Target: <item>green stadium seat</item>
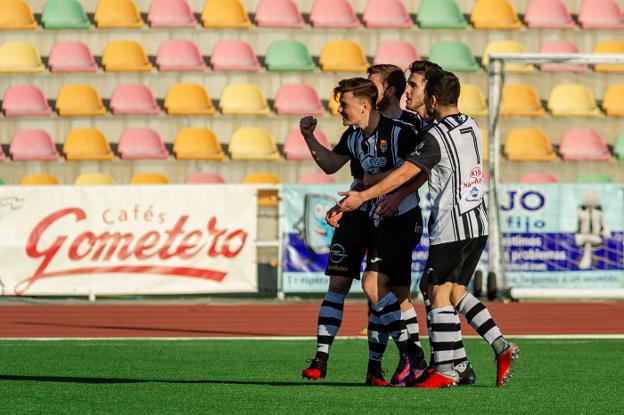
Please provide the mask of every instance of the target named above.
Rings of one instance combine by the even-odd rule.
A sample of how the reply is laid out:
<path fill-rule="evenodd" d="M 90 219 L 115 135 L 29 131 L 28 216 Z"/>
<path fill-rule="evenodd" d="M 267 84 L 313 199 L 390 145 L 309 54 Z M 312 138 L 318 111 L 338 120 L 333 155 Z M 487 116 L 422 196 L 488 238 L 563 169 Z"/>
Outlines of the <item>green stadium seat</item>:
<path fill-rule="evenodd" d="M 460 9 L 454 0 L 423 0 L 417 12 L 417 20 L 421 28 L 428 29 L 462 29 L 466 27 L 467 23 Z"/>
<path fill-rule="evenodd" d="M 460 41 L 449 40 L 447 41 L 439 41 L 432 46 L 428 58 L 428 60 L 436 63 L 448 71 L 469 72 L 474 72 L 478 71 L 480 67 L 468 45 Z"/>
<path fill-rule="evenodd" d="M 609 175 L 600 173 L 589 173 L 580 175 L 577 179 L 577 183 L 582 184 L 587 184 L 608 183 L 613 183 L 614 181 Z"/>
<path fill-rule="evenodd" d="M 3 179 L 1 177 L 0 179 L 0 185 L 5 185 L 5 183 Z"/>
<path fill-rule="evenodd" d="M 278 40 L 271 43 L 268 48 L 265 59 L 266 65 L 269 71 L 311 71 L 315 69 L 315 65 L 305 44 L 299 41 L 286 39 L 284 40 Z"/>
<path fill-rule="evenodd" d="M 45 29 L 88 29 L 90 26 L 90 22 L 85 12 L 81 3 L 75 0 L 48 0 L 43 10 L 41 19 Z"/>
<path fill-rule="evenodd" d="M 624 131 L 622 131 L 617 135 L 616 142 L 616 143 L 614 147 L 614 153 L 617 159 L 620 160 L 624 160 Z"/>

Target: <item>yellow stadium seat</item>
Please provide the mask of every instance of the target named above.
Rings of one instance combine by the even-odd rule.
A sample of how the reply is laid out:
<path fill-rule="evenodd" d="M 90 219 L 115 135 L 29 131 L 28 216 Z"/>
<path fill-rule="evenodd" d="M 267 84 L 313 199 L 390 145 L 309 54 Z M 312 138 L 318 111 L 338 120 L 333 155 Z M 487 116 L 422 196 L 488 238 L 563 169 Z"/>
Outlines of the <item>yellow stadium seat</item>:
<path fill-rule="evenodd" d="M 214 115 L 215 109 L 207 92 L 201 85 L 189 83 L 179 83 L 171 86 L 168 91 L 165 99 L 164 106 L 168 114 L 175 115 Z"/>
<path fill-rule="evenodd" d="M 60 184 L 59 180 L 55 177 L 51 175 L 47 174 L 31 174 L 23 177 L 20 182 L 20 185 L 56 185 Z"/>
<path fill-rule="evenodd" d="M 482 138 L 483 152 L 482 157 L 484 161 L 490 160 L 489 159 L 489 152 L 490 154 L 489 145 L 489 136 L 488 129 L 483 127 L 480 130 Z"/>
<path fill-rule="evenodd" d="M 96 8 L 94 19 L 98 28 L 141 28 L 144 23 L 136 5 L 132 0 L 100 0 Z"/>
<path fill-rule="evenodd" d="M 21 0 L 2 0 L 0 3 L 0 29 L 6 29 L 10 30 L 21 29 L 35 29 L 37 25 L 29 5 L 25 2 Z"/>
<path fill-rule="evenodd" d="M 219 105 L 223 114 L 238 114 L 261 115 L 267 115 L 270 111 L 269 107 L 261 91 L 257 85 L 253 84 L 232 84 L 225 87 L 222 94 Z"/>
<path fill-rule="evenodd" d="M 472 23 L 476 29 L 519 29 L 521 25 L 518 15 L 511 3 L 506 0 L 477 0 L 473 7 L 470 18 Z"/>
<path fill-rule="evenodd" d="M 610 86 L 605 93 L 603 101 L 603 107 L 608 116 L 624 116 L 624 84 L 619 84 Z"/>
<path fill-rule="evenodd" d="M 167 177 L 157 173 L 138 173 L 133 176 L 130 180 L 129 184 L 136 185 L 151 185 L 168 184 L 170 183 Z"/>
<path fill-rule="evenodd" d="M 526 53 L 526 49 L 520 42 L 512 40 L 502 40 L 500 41 L 493 41 L 487 45 L 482 57 L 482 65 L 487 69 L 489 65 L 489 54 L 496 53 Z M 505 66 L 505 72 L 532 72 L 534 68 L 531 64 L 507 63 Z"/>
<path fill-rule="evenodd" d="M 525 129 L 518 129 L 511 132 L 507 138 L 504 147 L 504 152 L 511 161 L 551 161 L 557 158 L 549 138 L 540 130 L 536 128 L 527 128 Z"/>
<path fill-rule="evenodd" d="M 224 152 L 218 139 L 210 129 L 204 128 L 182 128 L 176 136 L 173 150 L 177 159 L 213 160 L 222 160 L 224 157 Z"/>
<path fill-rule="evenodd" d="M 530 85 L 524 84 L 507 84 L 503 87 L 502 98 L 500 109 L 500 114 L 505 115 L 534 116 L 542 116 L 545 112 L 537 93 Z"/>
<path fill-rule="evenodd" d="M 323 71 L 332 72 L 365 72 L 368 67 L 368 62 L 365 54 L 360 45 L 350 40 L 337 40 L 327 42 L 323 47 L 320 56 L 320 64 Z"/>
<path fill-rule="evenodd" d="M 97 115 L 104 115 L 106 111 L 99 94 L 92 86 L 84 84 L 78 84 L 74 85 L 64 85 L 57 95 L 56 106 L 59 115 L 64 116 Z"/>
<path fill-rule="evenodd" d="M 338 100 L 334 97 L 333 90 L 330 94 L 328 101 L 328 109 L 331 114 L 335 116 L 339 115 L 338 109 L 340 105 Z"/>
<path fill-rule="evenodd" d="M 229 146 L 229 151 L 232 159 L 237 160 L 278 160 L 280 157 L 274 138 L 270 132 L 261 128 L 249 128 L 246 127 L 237 129 L 232 135 Z"/>
<path fill-rule="evenodd" d="M 0 48 L 0 72 L 43 72 L 45 69 L 38 51 L 30 42 L 12 41 L 4 43 Z"/>
<path fill-rule="evenodd" d="M 266 184 L 277 185 L 282 183 L 280 178 L 270 173 L 253 173 L 245 176 L 242 181 L 243 184 L 253 184 L 257 185 Z M 278 190 L 258 190 L 258 206 L 276 207 L 279 203 Z"/>
<path fill-rule="evenodd" d="M 114 185 L 114 179 L 111 175 L 103 173 L 86 173 L 78 176 L 73 184 L 78 185 Z"/>
<path fill-rule="evenodd" d="M 588 88 L 580 84 L 559 84 L 552 89 L 548 100 L 548 108 L 553 115 L 593 116 L 599 115 L 599 109 L 596 104 L 593 94 Z"/>
<path fill-rule="evenodd" d="M 204 27 L 215 28 L 243 28 L 245 29 L 250 27 L 250 21 L 246 10 L 243 4 L 238 0 L 206 0 L 201 15 L 202 23 Z"/>
<path fill-rule="evenodd" d="M 603 41 L 598 43 L 594 48 L 593 53 L 598 54 L 624 54 L 624 41 L 620 40 L 612 40 L 610 41 Z M 624 72 L 624 64 L 594 64 L 594 70 L 598 72 Z"/>
<path fill-rule="evenodd" d="M 67 134 L 63 147 L 63 150 L 68 160 L 112 160 L 114 156 L 108 143 L 105 136 L 98 130 L 93 128 L 79 128 L 71 131 Z"/>
<path fill-rule="evenodd" d="M 105 71 L 110 72 L 148 72 L 153 69 L 143 48 L 139 43 L 132 41 L 112 41 L 107 44 L 102 57 L 102 61 Z"/>
<path fill-rule="evenodd" d="M 462 84 L 460 95 L 458 101 L 458 107 L 461 112 L 471 116 L 486 116 L 488 112 L 487 104 L 483 93 L 478 86 L 471 84 Z"/>

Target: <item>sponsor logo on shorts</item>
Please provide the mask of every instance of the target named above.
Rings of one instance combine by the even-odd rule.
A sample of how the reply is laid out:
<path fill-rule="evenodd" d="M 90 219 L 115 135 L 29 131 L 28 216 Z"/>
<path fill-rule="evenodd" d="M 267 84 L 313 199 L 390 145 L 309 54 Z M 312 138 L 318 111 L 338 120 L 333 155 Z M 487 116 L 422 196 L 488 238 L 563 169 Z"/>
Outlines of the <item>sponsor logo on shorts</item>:
<path fill-rule="evenodd" d="M 336 265 L 329 265 L 327 268 L 328 271 L 348 271 L 348 267 Z"/>
<path fill-rule="evenodd" d="M 345 248 L 340 244 L 336 243 L 331 246 L 330 251 L 330 256 L 329 258 L 332 263 L 339 263 L 343 261 L 348 255 L 345 252 Z"/>

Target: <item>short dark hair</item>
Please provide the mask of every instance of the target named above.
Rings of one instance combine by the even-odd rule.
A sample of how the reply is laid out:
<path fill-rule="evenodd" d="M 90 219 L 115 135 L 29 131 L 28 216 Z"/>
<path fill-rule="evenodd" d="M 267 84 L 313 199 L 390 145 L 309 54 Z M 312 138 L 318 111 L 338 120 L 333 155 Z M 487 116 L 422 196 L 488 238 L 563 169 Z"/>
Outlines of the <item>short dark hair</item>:
<path fill-rule="evenodd" d="M 457 104 L 461 89 L 459 80 L 453 73 L 443 70 L 435 70 L 426 73 L 425 78 L 426 80 L 425 91 L 428 96 L 435 96 L 440 105 L 447 106 Z"/>
<path fill-rule="evenodd" d="M 338 86 L 335 87 L 333 91 L 333 97 L 338 101 L 343 93 L 351 92 L 356 97 L 365 98 L 369 100 L 373 108 L 375 107 L 377 100 L 378 93 L 375 84 L 370 80 L 360 77 L 350 78 L 339 81 Z"/>
<path fill-rule="evenodd" d="M 438 71 L 443 69 L 437 64 L 433 62 L 425 60 L 418 60 L 411 63 L 409 67 L 410 73 L 421 73 L 425 74 L 431 71 L 438 70 Z"/>
<path fill-rule="evenodd" d="M 406 88 L 406 81 L 404 73 L 398 66 L 390 64 L 379 64 L 370 66 L 367 70 L 368 75 L 376 74 L 380 74 L 385 87 L 395 87 L 395 97 L 400 99 Z"/>

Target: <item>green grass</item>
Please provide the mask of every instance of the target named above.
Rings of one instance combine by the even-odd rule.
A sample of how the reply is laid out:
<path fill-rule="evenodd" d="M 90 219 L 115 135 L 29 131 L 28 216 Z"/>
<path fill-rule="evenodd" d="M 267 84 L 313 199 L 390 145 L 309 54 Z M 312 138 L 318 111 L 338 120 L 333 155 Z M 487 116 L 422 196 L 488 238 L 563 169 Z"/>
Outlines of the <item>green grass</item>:
<path fill-rule="evenodd" d="M 362 386 L 367 358 L 367 343 L 362 340 L 337 340 L 334 345 L 327 378 L 318 382 L 303 381 L 300 376 L 305 360 L 313 355 L 314 341 L 271 341 L 249 340 L 225 341 L 200 340 L 184 341 L 0 341 L 0 413 L 113 413 L 165 413 L 169 414 L 186 413 L 320 413 L 406 413 L 413 411 L 428 415 L 442 413 L 470 414 L 549 413 L 615 413 L 623 410 L 622 383 L 619 375 L 624 357 L 624 340 L 517 340 L 522 351 L 512 383 L 506 388 L 494 388 L 495 367 L 490 349 L 481 339 L 467 339 L 465 345 L 478 376 L 477 385 L 436 390 L 422 390 L 402 388 L 368 388 Z M 396 362 L 395 346 L 389 345 L 384 365 L 391 374 Z"/>

